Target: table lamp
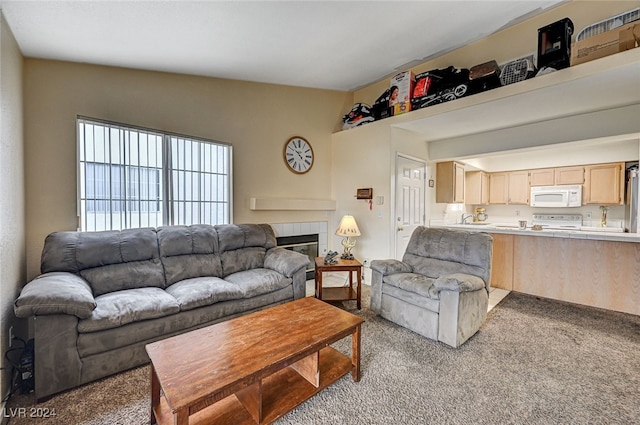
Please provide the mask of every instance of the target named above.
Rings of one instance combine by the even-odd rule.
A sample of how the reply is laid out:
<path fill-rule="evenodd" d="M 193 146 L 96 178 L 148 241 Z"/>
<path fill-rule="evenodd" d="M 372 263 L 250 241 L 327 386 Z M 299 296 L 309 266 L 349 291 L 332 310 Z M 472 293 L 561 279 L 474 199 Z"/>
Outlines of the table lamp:
<path fill-rule="evenodd" d="M 337 229 L 335 235 L 343 237 L 342 244 L 344 248 L 344 252 L 341 256 L 342 259 L 354 259 L 353 255 L 351 252 L 352 248 L 356 245 L 356 241 L 353 238 L 361 235 L 360 231 L 354 218 L 352 215 L 345 215 L 341 220 Z"/>

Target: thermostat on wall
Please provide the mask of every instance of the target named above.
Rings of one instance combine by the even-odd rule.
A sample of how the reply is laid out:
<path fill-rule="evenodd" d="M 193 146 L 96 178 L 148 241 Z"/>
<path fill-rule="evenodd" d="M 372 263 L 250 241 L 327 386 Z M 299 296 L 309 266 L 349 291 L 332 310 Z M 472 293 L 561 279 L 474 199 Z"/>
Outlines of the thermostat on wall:
<path fill-rule="evenodd" d="M 373 190 L 372 188 L 358 188 L 357 191 L 356 198 L 359 199 L 367 199 L 371 200 L 373 196 L 372 194 Z"/>

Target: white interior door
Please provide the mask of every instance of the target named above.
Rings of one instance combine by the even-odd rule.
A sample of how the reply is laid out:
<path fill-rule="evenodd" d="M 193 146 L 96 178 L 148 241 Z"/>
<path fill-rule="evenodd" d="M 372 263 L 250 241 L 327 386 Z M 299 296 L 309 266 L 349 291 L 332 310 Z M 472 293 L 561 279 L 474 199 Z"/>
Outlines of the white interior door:
<path fill-rule="evenodd" d="M 425 221 L 425 193 L 426 171 L 426 163 L 420 160 L 414 159 L 398 154 L 396 158 L 396 198 L 395 202 L 396 218 L 396 224 L 395 228 L 396 236 L 396 247 L 395 258 L 401 259 L 405 251 L 413 231 L 419 226 L 424 225 Z"/>

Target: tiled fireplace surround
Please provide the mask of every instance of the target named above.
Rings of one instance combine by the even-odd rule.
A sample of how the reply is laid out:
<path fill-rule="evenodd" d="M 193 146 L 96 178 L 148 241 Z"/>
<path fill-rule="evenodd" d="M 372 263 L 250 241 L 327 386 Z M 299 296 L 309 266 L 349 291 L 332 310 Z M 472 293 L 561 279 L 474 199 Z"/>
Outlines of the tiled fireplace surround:
<path fill-rule="evenodd" d="M 318 234 L 318 255 L 322 256 L 326 254 L 328 247 L 328 224 L 325 220 L 321 222 L 308 222 L 284 223 L 270 224 L 274 230 L 276 237 L 304 235 L 311 234 Z"/>

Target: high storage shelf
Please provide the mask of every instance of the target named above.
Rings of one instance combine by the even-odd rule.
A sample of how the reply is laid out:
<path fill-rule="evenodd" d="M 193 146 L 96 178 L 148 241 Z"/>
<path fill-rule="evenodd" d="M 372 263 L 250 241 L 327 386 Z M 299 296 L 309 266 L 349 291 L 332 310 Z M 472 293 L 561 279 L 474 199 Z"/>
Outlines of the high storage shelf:
<path fill-rule="evenodd" d="M 370 123 L 363 126 L 380 126 L 381 131 L 388 127 L 399 127 L 416 133 L 427 142 L 458 137 L 553 119 L 626 106 L 640 104 L 640 47 L 564 69 L 545 75 L 403 114 Z M 359 127 L 341 131 L 359 132 Z"/>

